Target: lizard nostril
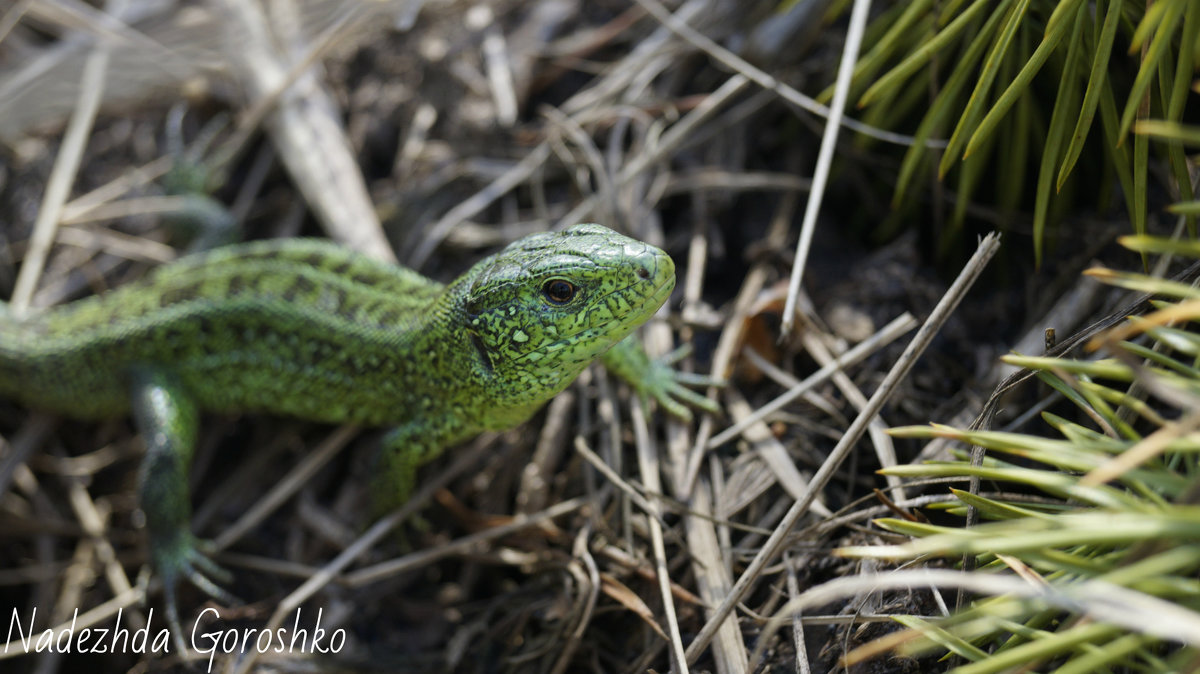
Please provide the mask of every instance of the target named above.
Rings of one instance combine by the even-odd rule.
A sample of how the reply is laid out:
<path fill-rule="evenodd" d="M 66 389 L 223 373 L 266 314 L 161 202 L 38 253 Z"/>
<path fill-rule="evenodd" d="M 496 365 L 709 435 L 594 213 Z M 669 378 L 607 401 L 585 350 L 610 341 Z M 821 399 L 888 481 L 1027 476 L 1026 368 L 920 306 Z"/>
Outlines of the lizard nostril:
<path fill-rule="evenodd" d="M 647 268 L 643 267 L 638 267 L 636 271 L 637 276 L 642 279 L 648 279 L 650 276 L 650 272 Z"/>

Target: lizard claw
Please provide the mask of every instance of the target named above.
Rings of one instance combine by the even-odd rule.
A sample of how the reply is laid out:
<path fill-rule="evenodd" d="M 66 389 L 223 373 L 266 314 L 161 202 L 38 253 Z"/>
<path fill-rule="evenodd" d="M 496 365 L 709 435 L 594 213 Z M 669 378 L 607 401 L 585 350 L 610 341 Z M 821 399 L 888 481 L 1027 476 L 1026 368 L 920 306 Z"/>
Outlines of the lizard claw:
<path fill-rule="evenodd" d="M 152 546 L 152 563 L 162 582 L 168 622 L 180 653 L 186 652 L 178 609 L 177 588 L 180 581 L 185 580 L 215 600 L 227 604 L 240 604 L 240 600 L 219 585 L 231 583 L 234 575 L 217 564 L 208 556 L 209 545 L 187 531 L 175 533 L 169 540 L 154 542 Z"/>
<path fill-rule="evenodd" d="M 693 415 L 690 406 L 714 414 L 719 413 L 720 409 L 717 402 L 686 387 L 691 386 L 705 387 L 712 386 L 724 386 L 724 381 L 705 375 L 677 371 L 671 366 L 692 352 L 690 345 L 686 344 L 661 357 L 650 361 L 646 371 L 634 385 L 644 401 L 652 397 L 671 414 L 685 421 L 691 420 Z"/>

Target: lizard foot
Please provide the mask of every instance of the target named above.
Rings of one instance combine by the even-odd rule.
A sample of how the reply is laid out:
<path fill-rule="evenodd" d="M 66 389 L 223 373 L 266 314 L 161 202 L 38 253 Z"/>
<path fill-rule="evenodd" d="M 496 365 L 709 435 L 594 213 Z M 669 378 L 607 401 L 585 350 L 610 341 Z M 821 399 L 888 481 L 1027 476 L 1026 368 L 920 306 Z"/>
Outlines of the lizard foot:
<path fill-rule="evenodd" d="M 691 346 L 686 344 L 664 356 L 651 360 L 647 369 L 639 378 L 636 386 L 638 394 L 644 401 L 652 397 L 671 414 L 686 421 L 692 418 L 690 406 L 714 414 L 719 413 L 720 409 L 718 403 L 686 387 L 724 386 L 725 381 L 704 375 L 677 371 L 673 365 L 691 352 Z"/>
<path fill-rule="evenodd" d="M 195 537 L 191 532 L 183 531 L 172 535 L 169 539 L 152 543 L 152 563 L 162 582 L 168 622 L 177 646 L 181 653 L 186 652 L 178 609 L 177 588 L 180 581 L 185 580 L 215 600 L 230 605 L 241 603 L 239 599 L 220 586 L 232 582 L 234 575 L 217 564 L 209 557 L 209 544 Z"/>

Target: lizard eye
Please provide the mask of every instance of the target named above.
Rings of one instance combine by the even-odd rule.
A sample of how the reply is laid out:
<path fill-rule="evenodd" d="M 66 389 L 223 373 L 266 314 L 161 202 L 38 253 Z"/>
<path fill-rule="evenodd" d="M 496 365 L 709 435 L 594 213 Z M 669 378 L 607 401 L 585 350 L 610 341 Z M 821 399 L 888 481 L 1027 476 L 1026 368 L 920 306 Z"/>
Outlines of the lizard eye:
<path fill-rule="evenodd" d="M 543 293 L 548 300 L 555 304 L 563 305 L 571 301 L 574 297 L 577 291 L 576 287 L 567 281 L 560 279 L 550 279 L 543 286 Z"/>

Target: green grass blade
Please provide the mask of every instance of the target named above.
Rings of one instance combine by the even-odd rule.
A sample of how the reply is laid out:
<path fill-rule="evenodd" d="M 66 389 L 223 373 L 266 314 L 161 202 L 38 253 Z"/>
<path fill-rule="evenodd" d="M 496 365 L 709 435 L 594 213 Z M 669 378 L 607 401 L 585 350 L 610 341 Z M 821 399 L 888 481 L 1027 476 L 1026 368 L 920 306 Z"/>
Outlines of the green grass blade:
<path fill-rule="evenodd" d="M 1161 153 L 1165 151 L 1170 172 L 1173 180 L 1170 186 L 1174 188 L 1171 195 L 1178 199 L 1191 199 L 1193 195 L 1191 187 L 1191 177 L 1182 143 L 1167 142 L 1156 145 Z M 1186 95 L 1189 78 L 1184 77 L 1182 81 L 1177 77 L 1169 60 L 1165 59 L 1159 70 L 1159 82 L 1160 106 L 1164 114 L 1170 119 L 1171 96 L 1175 87 L 1182 87 Z M 1194 218 L 1187 218 L 1190 233 L 1194 235 Z M 1179 114 L 1183 113 L 1181 108 Z"/>
<path fill-rule="evenodd" d="M 912 86 L 900 88 L 892 92 L 887 92 L 880 101 L 861 112 L 861 120 L 866 124 L 880 128 L 894 128 L 899 120 L 921 116 L 928 108 L 929 94 L 931 87 L 929 80 L 935 75 L 931 72 L 926 72 L 913 79 Z M 857 134 L 853 141 L 858 149 L 865 151 L 878 144 L 879 140 L 864 134 Z"/>
<path fill-rule="evenodd" d="M 1200 369 L 1189 366 L 1144 345 L 1130 342 L 1122 342 L 1121 347 L 1137 356 L 1158 364 L 1185 377 L 1193 379 L 1200 379 Z M 1165 424 L 1150 417 L 1149 421 L 1160 426 Z"/>
<path fill-rule="evenodd" d="M 1173 204 L 1167 207 L 1167 210 L 1173 214 L 1189 216 L 1200 216 L 1200 200 L 1190 201 Z"/>
<path fill-rule="evenodd" d="M 1182 119 L 1186 102 L 1190 95 L 1189 91 L 1193 73 L 1191 66 L 1194 56 L 1191 51 L 1200 35 L 1200 11 L 1194 6 L 1185 14 L 1179 51 L 1173 79 L 1169 87 L 1169 94 L 1164 108 L 1167 121 L 1179 123 Z M 1170 155 L 1172 168 L 1179 191 L 1179 199 L 1190 200 L 1194 197 L 1190 176 L 1182 147 L 1170 143 L 1167 148 Z M 1189 224 L 1195 237 L 1195 218 L 1189 218 Z"/>
<path fill-rule="evenodd" d="M 1081 382 L 1080 386 L 1085 387 L 1108 402 L 1130 409 L 1148 422 L 1157 427 L 1164 426 L 1168 422 L 1142 399 L 1131 395 L 1126 390 L 1119 390 L 1093 382 Z M 1150 358 L 1161 355 L 1154 351 L 1150 351 Z M 1121 343 L 1128 350 L 1129 343 Z"/>
<path fill-rule="evenodd" d="M 1104 434 L 1068 420 L 1051 412 L 1047 411 L 1040 414 L 1044 421 L 1058 432 L 1069 442 L 1089 446 L 1095 446 L 1099 444 L 1105 444 L 1107 440 Z M 1078 384 L 1083 385 L 1087 381 L 1079 378 Z M 1048 373 L 1039 373 L 1040 376 Z"/>
<path fill-rule="evenodd" d="M 987 0 L 976 0 L 972 5 L 941 31 L 918 48 L 909 56 L 887 73 L 880 77 L 863 95 L 858 102 L 858 107 L 864 107 L 871 104 L 875 98 L 888 89 L 897 86 L 902 86 L 912 75 L 925 66 L 935 53 L 939 52 L 964 33 L 965 29 L 970 26 L 975 17 L 988 8 L 990 4 Z M 995 11 L 1000 12 L 1013 0 L 1005 0 Z"/>
<path fill-rule="evenodd" d="M 1029 667 L 1042 660 L 1059 657 L 1073 650 L 1083 644 L 1099 641 L 1107 641 L 1122 633 L 1120 628 L 1100 623 L 1083 623 L 1076 626 L 1047 633 L 1040 639 L 1033 640 L 1000 653 L 996 653 L 985 659 L 955 669 L 955 674 L 994 674 L 1000 672 L 1012 671 L 1023 666 Z"/>
<path fill-rule="evenodd" d="M 897 18 L 892 22 L 887 31 L 856 64 L 852 76 L 852 81 L 858 83 L 871 76 L 893 55 L 907 46 L 905 42 L 911 40 L 913 35 L 923 35 L 934 29 L 934 17 L 929 12 L 934 0 L 918 0 L 909 4 Z M 818 102 L 825 103 L 832 99 L 834 85 L 830 84 L 817 98 Z"/>
<path fill-rule="evenodd" d="M 1070 0 L 1061 4 L 1056 9 L 1056 15 L 1065 8 L 1076 9 L 1075 21 L 1061 21 L 1055 24 L 1053 29 L 1048 28 L 1042 41 L 1021 70 L 998 99 L 992 105 L 967 142 L 963 155 L 964 159 L 977 150 L 984 141 L 992 135 L 999 123 L 1029 86 L 1033 78 L 1066 37 L 1071 35 L 1070 50 L 1077 50 L 1080 45 L 1087 18 L 1086 5 L 1082 0 Z M 1070 70 L 1075 61 L 1069 57 L 1067 69 Z M 1070 73 L 1071 78 L 1074 79 L 1074 73 Z"/>
<path fill-rule="evenodd" d="M 1145 11 L 1140 22 L 1136 26 L 1130 42 L 1130 54 L 1136 53 L 1141 46 L 1162 21 L 1172 0 L 1168 0 L 1164 2 L 1147 2 Z"/>
<path fill-rule="evenodd" d="M 1120 143 L 1118 131 L 1118 115 L 1112 87 L 1106 82 L 1101 93 L 1100 110 L 1102 127 L 1105 139 L 1103 146 L 1108 157 L 1109 164 L 1116 173 L 1122 189 L 1125 195 L 1133 194 L 1132 159 L 1128 148 Z M 1124 199 L 1131 222 L 1136 217 L 1132 200 L 1128 196 Z"/>
<path fill-rule="evenodd" d="M 913 616 L 897 616 L 894 620 L 898 623 L 909 628 L 919 631 L 925 639 L 934 644 L 969 661 L 979 661 L 987 658 L 988 654 L 953 632 L 944 628 L 939 624 Z M 921 649 L 927 650 L 927 647 Z"/>
<path fill-rule="evenodd" d="M 1103 268 L 1094 268 L 1084 271 L 1086 275 L 1091 276 L 1108 284 L 1143 292 L 1162 294 L 1181 299 L 1193 299 L 1200 298 L 1200 290 L 1187 284 L 1152 278 L 1141 274 L 1133 274 L 1115 271 Z"/>
<path fill-rule="evenodd" d="M 1124 438 L 1136 441 L 1141 437 L 1128 423 L 1118 417 L 1107 403 L 1092 387 L 1088 386 L 1091 382 L 1083 378 L 1078 379 L 1072 387 L 1051 372 L 1038 372 L 1038 377 L 1049 384 L 1074 403 L 1086 414 L 1094 417 L 1097 421 L 1102 420 Z"/>
<path fill-rule="evenodd" d="M 968 478 L 974 476 L 981 479 L 1001 481 L 1033 487 L 1060 498 L 1072 498 L 1091 505 L 1116 509 L 1133 509 L 1142 507 L 1140 500 L 1124 491 L 1107 486 L 1083 487 L 1078 486 L 1078 477 L 1070 476 L 1052 471 L 1014 467 L 974 466 L 958 463 L 948 464 L 900 465 L 881 470 L 880 474 L 907 477 L 953 477 Z"/>
<path fill-rule="evenodd" d="M 1115 359 L 1107 359 L 1095 361 L 1079 361 L 1070 359 L 1039 356 L 1029 356 L 1017 354 L 1009 354 L 1001 357 L 1002 362 L 1020 367 L 1036 370 L 1050 370 L 1056 368 L 1075 374 L 1084 374 L 1097 378 L 1101 378 L 1119 381 L 1132 381 L 1133 373 L 1128 366 Z M 1146 279 L 1141 275 L 1137 275 L 1128 282 Z"/>
<path fill-rule="evenodd" d="M 939 166 L 939 176 L 944 176 L 955 162 L 959 160 L 961 149 L 969 136 L 974 130 L 988 105 L 990 91 L 1000 67 L 1028 10 L 1029 0 L 1017 0 L 1010 10 L 1000 34 L 996 39 L 980 73 L 975 87 L 962 114 L 952 134 Z"/>
<path fill-rule="evenodd" d="M 1147 206 L 1147 185 L 1149 170 L 1148 152 L 1149 148 L 1149 139 L 1147 135 L 1138 134 L 1134 136 L 1133 159 L 1133 169 L 1134 189 L 1132 198 L 1134 215 L 1133 224 L 1135 233 L 1142 234 L 1146 233 Z"/>
<path fill-rule="evenodd" d="M 1182 574 L 1187 575 L 1193 573 L 1200 561 L 1200 546 L 1192 545 L 1179 545 L 1138 560 L 1134 555 L 1127 555 L 1121 564 L 1097 579 L 1117 585 L 1132 586 L 1146 581 L 1150 581 L 1174 574 Z"/>
<path fill-rule="evenodd" d="M 1169 121 L 1151 120 L 1138 121 L 1134 128 L 1135 132 L 1140 135 L 1156 137 L 1169 142 L 1178 143 L 1190 146 L 1200 146 L 1200 127 L 1188 126 Z"/>
<path fill-rule="evenodd" d="M 1099 411 L 1095 409 L 1081 392 L 1070 386 L 1053 372 L 1044 370 L 1037 372 L 1037 377 L 1051 388 L 1058 392 L 1087 415 L 1093 417 L 1100 417 Z"/>
<path fill-rule="evenodd" d="M 1108 81 L 1108 68 L 1121 12 L 1122 0 L 1109 0 L 1098 42 L 1094 50 L 1088 81 L 1079 117 L 1073 132 L 1057 177 L 1056 189 L 1061 190 L 1063 184 L 1075 165 L 1091 126 L 1100 101 L 1100 96 Z"/>
<path fill-rule="evenodd" d="M 1010 124 L 1012 143 L 1002 143 L 1003 153 L 997 190 L 998 204 L 1003 212 L 1014 213 L 1020 208 L 1027 184 L 1028 164 L 1031 150 L 1042 145 L 1038 140 L 1034 128 L 1035 106 L 1034 96 L 1027 91 L 1017 102 Z"/>
<path fill-rule="evenodd" d="M 1200 30 L 1197 33 L 1191 36 L 1192 71 L 1200 71 Z M 1200 94 L 1200 84 L 1197 84 L 1192 88 Z M 1195 6 L 1191 6 L 1190 11 L 1194 12 L 1198 11 Z M 1186 34 L 1184 39 L 1187 39 Z"/>
<path fill-rule="evenodd" d="M 973 494 L 965 490 L 950 488 L 951 493 L 968 505 L 975 507 L 984 516 L 990 519 L 1001 520 L 1027 518 L 1047 519 L 1054 516 L 1033 509 L 1021 507 L 1017 505 L 994 500 Z"/>
<path fill-rule="evenodd" d="M 1176 240 L 1156 236 L 1138 235 L 1119 236 L 1117 240 L 1120 245 L 1136 252 L 1179 255 L 1190 257 L 1200 257 L 1200 241 L 1190 240 Z"/>
<path fill-rule="evenodd" d="M 991 166 L 990 156 L 993 152 L 995 144 L 990 142 L 980 152 L 977 156 L 962 161 L 957 183 L 956 197 L 950 222 L 950 233 L 956 233 L 961 231 L 966 218 L 967 209 L 976 190 Z M 941 239 L 938 253 L 940 257 L 944 257 L 949 251 L 955 240 L 955 236 L 945 236 Z"/>
<path fill-rule="evenodd" d="M 981 29 L 973 31 L 978 37 L 970 43 L 922 120 L 915 135 L 916 142 L 906 151 L 898 174 L 896 190 L 893 199 L 893 208 L 897 208 L 901 200 L 907 195 L 918 168 L 924 164 L 924 159 L 929 156 L 929 151 L 924 142 L 940 129 L 958 104 L 960 95 L 964 91 L 978 61 L 982 58 L 988 43 L 984 36 L 993 34 L 1004 13 L 997 11 L 992 14 Z"/>
<path fill-rule="evenodd" d="M 1140 649 L 1159 641 L 1154 637 L 1142 634 L 1126 634 L 1105 643 L 1095 643 L 1081 653 L 1073 657 L 1059 668 L 1053 670 L 1052 674 L 1093 674 L 1098 671 L 1112 671 L 1112 666 L 1128 662 L 1129 658 Z"/>
<path fill-rule="evenodd" d="M 1146 334 L 1178 353 L 1195 358 L 1200 357 L 1200 336 L 1187 331 L 1169 327 L 1146 325 L 1145 330 Z"/>
<path fill-rule="evenodd" d="M 1042 155 L 1035 191 L 1033 238 L 1036 264 L 1040 265 L 1044 250 L 1044 235 L 1048 219 L 1050 198 L 1055 169 L 1061 156 L 1063 146 L 1070 132 L 1071 120 L 1076 110 L 1079 82 L 1077 67 L 1082 49 L 1079 40 L 1072 40 L 1063 69 L 1058 93 L 1053 110 Z M 1076 17 L 1075 26 L 1077 35 L 1086 22 L 1086 5 L 1081 4 Z"/>
<path fill-rule="evenodd" d="M 1161 2 L 1154 5 L 1147 11 L 1146 18 L 1161 5 L 1165 5 L 1163 19 L 1155 28 L 1153 37 L 1145 53 L 1131 89 L 1121 120 L 1118 136 L 1123 140 L 1131 127 L 1135 117 L 1143 105 L 1144 100 L 1153 81 L 1161 60 L 1168 55 L 1168 48 L 1179 22 L 1188 3 L 1180 0 L 1172 2 Z"/>
<path fill-rule="evenodd" d="M 1151 540 L 1170 541 L 1173 545 L 1200 542 L 1200 515 L 1194 506 L 1178 506 L 1166 512 L 1091 511 L 1061 515 L 1049 520 L 1010 520 L 986 523 L 971 529 L 956 528 L 937 533 L 928 525 L 918 527 L 906 520 L 887 518 L 874 521 L 881 527 L 901 534 L 926 536 L 898 546 L 859 546 L 840 549 L 838 554 L 891 559 L 911 558 L 924 555 L 951 556 L 962 554 L 1020 554 L 1045 548 L 1060 549 L 1075 546 L 1092 546 L 1098 548 L 1118 548 Z"/>
<path fill-rule="evenodd" d="M 1074 23 L 1072 13 L 1077 10 L 1080 3 L 1074 0 L 1063 2 L 1058 2 L 1054 4 L 1054 8 L 1045 25 L 1044 34 L 1048 34 L 1057 31 L 1066 30 L 1070 24 Z M 1049 3 L 1043 3 L 1043 7 Z"/>

